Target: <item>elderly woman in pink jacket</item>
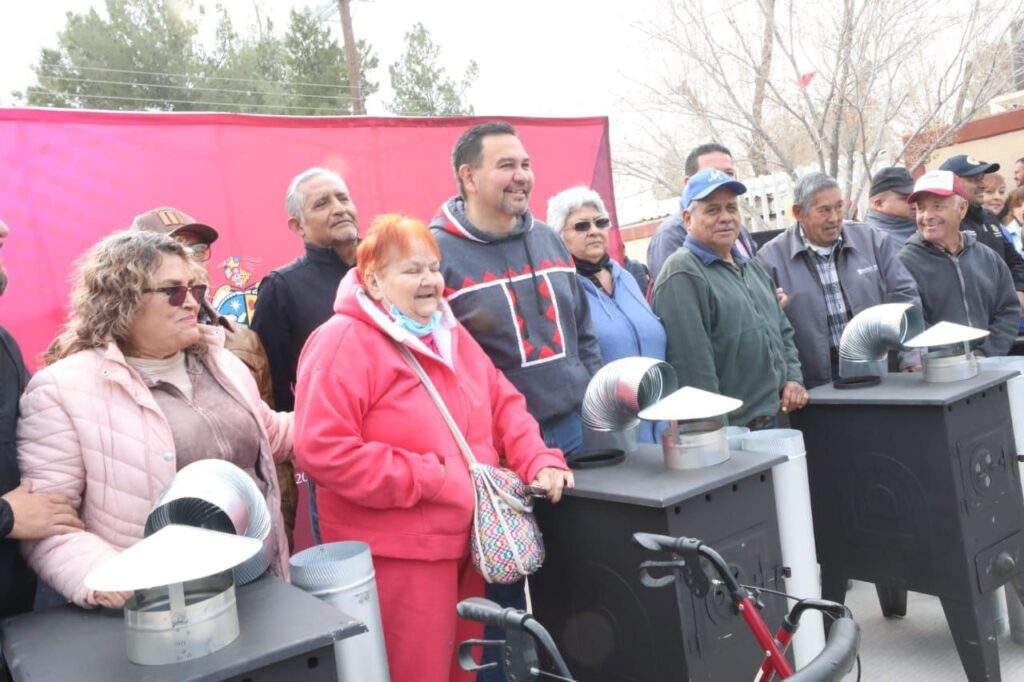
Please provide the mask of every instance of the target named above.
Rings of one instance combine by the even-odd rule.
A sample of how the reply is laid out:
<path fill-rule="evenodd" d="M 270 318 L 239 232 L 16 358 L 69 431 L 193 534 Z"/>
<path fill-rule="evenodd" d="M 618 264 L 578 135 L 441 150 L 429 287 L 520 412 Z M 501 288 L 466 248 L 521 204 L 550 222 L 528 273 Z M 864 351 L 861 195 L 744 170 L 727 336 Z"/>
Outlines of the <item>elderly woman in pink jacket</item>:
<path fill-rule="evenodd" d="M 27 544 L 27 557 L 34 571 L 76 605 L 120 608 L 130 594 L 93 592 L 82 583 L 90 571 L 143 537 L 145 522 L 161 490 L 185 464 L 204 458 L 226 459 L 249 473 L 264 493 L 273 516 L 278 553 L 274 571 L 286 574 L 287 550 L 274 463 L 292 458 L 292 415 L 272 412 L 260 399 L 258 389 L 247 368 L 218 342 L 217 329 L 202 329 L 196 319 L 206 288 L 203 273 L 183 246 L 160 233 L 118 232 L 102 240 L 85 255 L 73 290 L 69 322 L 44 355 L 47 366 L 34 376 L 20 402 L 21 417 L 17 430 L 19 467 L 35 492 L 63 494 L 75 502 L 86 530 Z"/>
<path fill-rule="evenodd" d="M 497 467 L 502 458 L 522 481 L 542 488 L 553 502 L 559 500 L 564 486 L 573 487 L 573 478 L 560 451 L 546 447 L 523 398 L 453 315 L 443 296 L 439 246 L 423 222 L 397 215 L 377 216 L 357 251 L 358 264 L 340 284 L 333 317 L 311 334 L 300 359 L 296 393 L 297 453 L 299 464 L 316 481 L 322 533 L 325 541 L 360 540 L 371 545 L 391 682 L 461 682 L 474 679 L 456 663 L 456 643 L 480 635 L 483 628 L 456 618 L 457 601 L 484 594 L 483 579 L 469 557 L 475 494 L 468 465 L 430 394 L 399 348 L 399 343 L 418 359 L 479 462 Z"/>

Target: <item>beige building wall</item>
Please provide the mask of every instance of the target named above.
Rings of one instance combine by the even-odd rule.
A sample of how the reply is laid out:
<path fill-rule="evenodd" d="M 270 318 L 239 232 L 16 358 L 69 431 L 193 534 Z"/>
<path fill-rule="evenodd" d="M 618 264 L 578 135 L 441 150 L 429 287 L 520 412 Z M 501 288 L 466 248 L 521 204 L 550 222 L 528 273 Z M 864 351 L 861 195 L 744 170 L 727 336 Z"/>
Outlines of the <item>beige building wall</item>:
<path fill-rule="evenodd" d="M 931 154 L 926 163 L 927 170 L 937 170 L 946 159 L 959 154 L 966 154 L 980 161 L 1000 163 L 1000 169 L 999 174 L 1005 178 L 1009 187 L 1013 187 L 1013 167 L 1016 160 L 1024 156 L 1024 130 L 1015 131 L 956 144 L 937 149 Z"/>

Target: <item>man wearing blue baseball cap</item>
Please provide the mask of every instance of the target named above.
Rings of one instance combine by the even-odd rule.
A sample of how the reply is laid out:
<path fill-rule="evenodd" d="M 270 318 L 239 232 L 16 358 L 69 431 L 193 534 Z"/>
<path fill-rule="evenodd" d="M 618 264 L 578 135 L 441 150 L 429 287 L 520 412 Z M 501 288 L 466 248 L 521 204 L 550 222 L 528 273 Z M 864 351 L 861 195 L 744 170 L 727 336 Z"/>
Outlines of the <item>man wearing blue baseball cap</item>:
<path fill-rule="evenodd" d="M 762 266 L 741 254 L 735 244 L 741 223 L 737 196 L 746 192 L 746 186 L 717 169 L 704 169 L 689 179 L 683 198 L 683 218 L 688 235 L 682 247 L 667 259 L 652 292 L 652 308 L 663 320 L 668 335 L 667 360 L 674 368 L 681 385 L 688 385 L 742 400 L 744 405 L 730 415 L 730 423 L 756 429 L 773 428 L 779 413 L 798 409 L 808 402 L 792 328 L 776 299 L 775 285 Z"/>
<path fill-rule="evenodd" d="M 682 209 L 687 208 L 680 197 L 680 211 L 669 216 L 660 224 L 648 245 L 647 260 L 651 282 L 655 281 L 664 263 L 670 255 L 683 245 L 686 235 L 686 229 L 682 219 Z M 685 160 L 684 166 L 685 174 L 683 188 L 684 194 L 689 180 L 699 172 L 706 169 L 716 169 L 735 179 L 736 175 L 735 164 L 730 149 L 715 141 L 699 145 L 690 151 Z M 737 247 L 741 254 L 747 257 L 753 257 L 757 251 L 757 245 L 745 227 L 741 223 Z"/>
<path fill-rule="evenodd" d="M 985 174 L 998 172 L 1001 165 L 977 160 L 969 155 L 957 155 L 948 159 L 940 166 L 940 170 L 950 171 L 960 179 L 965 188 L 969 206 L 960 226 L 960 230 L 971 230 L 976 234 L 978 242 L 986 245 L 1000 255 L 1009 268 L 1019 303 L 1024 307 L 1024 259 L 1005 235 L 1000 227 L 1000 221 L 997 216 L 982 206 L 983 196 L 983 181 Z"/>

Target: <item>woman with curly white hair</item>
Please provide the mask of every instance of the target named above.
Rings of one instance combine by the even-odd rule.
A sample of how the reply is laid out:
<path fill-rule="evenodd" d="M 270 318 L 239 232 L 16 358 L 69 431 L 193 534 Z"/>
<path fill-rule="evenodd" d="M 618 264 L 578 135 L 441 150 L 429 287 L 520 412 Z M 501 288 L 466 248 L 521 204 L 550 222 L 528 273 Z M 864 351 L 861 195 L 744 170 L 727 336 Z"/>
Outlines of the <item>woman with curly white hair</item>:
<path fill-rule="evenodd" d="M 272 514 L 278 553 L 274 571 L 286 576 L 287 552 L 274 462 L 292 458 L 292 413 L 274 413 L 265 405 L 247 368 L 226 349 L 213 327 L 204 333 L 196 320 L 206 288 L 204 275 L 184 246 L 166 236 L 149 232 L 131 231 L 112 234 L 95 245 L 82 260 L 72 294 L 69 322 L 44 355 L 46 366 L 32 378 L 21 400 L 17 437 L 19 468 L 34 492 L 58 493 L 71 499 L 84 523 L 84 530 L 27 544 L 27 559 L 35 571 L 66 598 L 82 606 L 122 607 L 130 593 L 94 592 L 83 584 L 91 570 L 144 537 L 145 522 L 160 492 L 180 468 L 198 459 L 226 459 L 249 473 L 264 494 Z"/>
<path fill-rule="evenodd" d="M 609 235 L 612 225 L 603 201 L 597 192 L 585 186 L 576 186 L 556 194 L 548 202 L 547 224 L 560 234 L 574 260 L 578 278 L 588 298 L 591 318 L 605 364 L 622 357 L 641 356 L 664 360 L 666 356 L 666 333 L 659 318 L 653 313 L 634 277 L 609 256 Z M 645 423 L 641 426 L 640 437 L 643 442 L 656 442 L 660 424 Z"/>

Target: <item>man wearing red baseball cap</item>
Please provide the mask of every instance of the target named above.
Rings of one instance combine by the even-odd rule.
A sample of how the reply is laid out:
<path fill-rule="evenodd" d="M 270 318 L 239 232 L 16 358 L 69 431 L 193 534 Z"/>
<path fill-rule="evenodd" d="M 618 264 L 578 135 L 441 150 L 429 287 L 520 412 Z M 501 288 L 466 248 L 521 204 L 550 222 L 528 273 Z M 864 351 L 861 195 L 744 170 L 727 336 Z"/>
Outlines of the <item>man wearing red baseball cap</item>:
<path fill-rule="evenodd" d="M 974 230 L 960 230 L 969 205 L 968 192 L 960 178 L 950 171 L 940 170 L 927 173 L 918 179 L 907 201 L 916 206 L 917 233 L 910 236 L 898 256 L 917 283 L 927 324 L 948 321 L 990 331 L 990 335 L 973 343 L 975 351 L 985 356 L 1007 355 L 1017 335 L 1020 308 L 1009 269 L 999 254 L 979 242 Z"/>
<path fill-rule="evenodd" d="M 961 229 L 974 231 L 977 237 L 977 241 L 996 251 L 1003 259 L 1009 268 L 1019 302 L 1024 307 L 1024 258 L 1018 253 L 1011 240 L 1007 239 L 1000 227 L 1000 220 L 996 215 L 983 207 L 983 197 L 984 179 L 986 175 L 1000 170 L 1000 164 L 980 161 L 970 156 L 961 154 L 951 157 L 942 163 L 940 170 L 952 171 L 964 185 L 964 193 L 969 205 L 964 218 L 961 223 Z"/>

